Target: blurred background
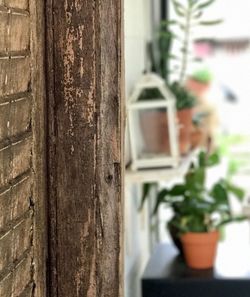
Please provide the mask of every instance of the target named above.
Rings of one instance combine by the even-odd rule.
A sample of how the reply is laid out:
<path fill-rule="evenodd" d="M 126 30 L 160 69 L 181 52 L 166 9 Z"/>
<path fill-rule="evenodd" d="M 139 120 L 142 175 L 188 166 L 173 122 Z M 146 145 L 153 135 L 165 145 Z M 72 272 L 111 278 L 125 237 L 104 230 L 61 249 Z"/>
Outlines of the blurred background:
<path fill-rule="evenodd" d="M 182 80 L 183 85 L 196 96 L 196 104 L 193 108 L 193 126 L 192 135 L 200 135 L 199 139 L 180 156 L 180 164 L 188 159 L 189 155 L 198 150 L 203 149 L 214 151 L 219 150 L 222 162 L 207 171 L 207 182 L 211 183 L 221 177 L 228 178 L 244 189 L 245 193 L 243 205 L 232 199 L 231 204 L 235 212 L 249 213 L 250 197 L 250 88 L 250 20 L 249 16 L 250 2 L 243 0 L 218 0 L 202 10 L 201 15 L 195 15 L 193 27 L 190 29 L 188 46 L 185 39 L 187 24 L 181 20 L 182 16 L 181 7 L 175 6 L 175 1 L 161 0 L 124 0 L 125 10 L 125 56 L 126 78 L 126 95 L 128 109 L 133 92 L 144 73 L 155 72 L 170 85 L 175 81 Z M 125 297 L 141 297 L 141 287 L 140 280 L 148 260 L 158 242 L 171 242 L 166 226 L 166 219 L 172 216 L 170 210 L 160 207 L 157 216 L 151 216 L 155 201 L 154 191 L 151 191 L 150 198 L 144 203 L 144 207 L 140 210 L 143 187 L 147 181 L 152 181 L 161 186 L 170 186 L 183 177 L 184 172 L 167 168 L 132 168 L 133 158 L 131 151 L 131 138 L 141 139 L 140 127 L 136 128 L 126 125 L 126 157 L 125 204 Z M 225 230 L 225 237 L 231 244 L 240 246 L 249 244 L 250 236 L 249 221 L 231 224 Z M 185 70 L 185 77 L 180 79 L 183 68 L 183 60 L 188 59 L 188 65 Z M 176 24 L 176 20 L 180 19 L 180 23 Z M 135 129 L 131 136 L 131 129 Z M 128 111 L 127 118 L 131 117 Z M 171 38 L 168 37 L 171 30 Z"/>

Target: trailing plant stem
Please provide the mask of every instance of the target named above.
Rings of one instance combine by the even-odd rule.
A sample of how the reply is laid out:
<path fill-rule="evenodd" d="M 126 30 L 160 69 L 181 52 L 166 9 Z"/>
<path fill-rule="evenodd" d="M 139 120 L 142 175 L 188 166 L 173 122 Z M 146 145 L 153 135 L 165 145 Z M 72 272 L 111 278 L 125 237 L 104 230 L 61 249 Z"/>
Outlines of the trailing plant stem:
<path fill-rule="evenodd" d="M 181 68 L 179 81 L 181 85 L 183 85 L 186 74 L 188 61 L 188 53 L 190 41 L 190 27 L 192 10 L 189 8 L 186 15 L 186 24 L 184 30 L 184 36 L 183 51 L 181 64 Z"/>

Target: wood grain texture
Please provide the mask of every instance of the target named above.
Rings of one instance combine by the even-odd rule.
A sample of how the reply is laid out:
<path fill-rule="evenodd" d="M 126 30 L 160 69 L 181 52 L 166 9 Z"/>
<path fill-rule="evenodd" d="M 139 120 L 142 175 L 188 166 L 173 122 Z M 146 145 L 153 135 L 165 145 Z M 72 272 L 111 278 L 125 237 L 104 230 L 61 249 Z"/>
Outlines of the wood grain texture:
<path fill-rule="evenodd" d="M 27 107 L 24 101 L 20 101 L 19 92 L 28 92 L 29 86 L 31 69 L 29 53 L 23 54 L 24 42 L 28 48 L 30 38 L 29 31 L 29 23 L 22 20 L 24 13 L 27 21 L 29 19 L 27 11 L 20 11 L 19 15 L 15 14 L 13 10 L 8 6 L 8 3 L 2 2 L 0 8 L 1 19 L 0 58 L 0 170 L 0 261 L 0 296 L 20 296 L 28 284 L 33 283 L 31 275 L 32 265 L 30 260 L 32 257 L 32 244 L 33 212 L 30 208 L 30 204 L 28 190 L 23 187 L 19 187 L 21 181 L 26 173 L 31 170 L 32 165 L 31 161 L 32 147 L 32 134 L 29 123 L 31 106 Z M 14 56 L 10 39 L 16 39 L 15 46 L 16 53 Z M 24 268 L 22 263 L 26 263 Z"/>
<path fill-rule="evenodd" d="M 44 69 L 43 65 L 44 59 L 44 19 L 43 0 L 6 0 L 0 2 L 0 128 L 0 270 L 0 296 L 6 297 L 10 296 L 26 297 L 46 297 L 46 291 L 46 224 L 45 205 L 46 199 L 45 188 L 45 122 Z"/>
<path fill-rule="evenodd" d="M 31 27 L 31 43 L 30 47 L 31 51 L 31 62 L 33 66 L 31 70 L 31 85 L 33 101 L 32 116 L 33 141 L 32 154 L 32 162 L 33 166 L 32 170 L 33 176 L 32 198 L 30 202 L 34 212 L 33 250 L 33 263 L 34 261 L 33 275 L 35 286 L 32 292 L 32 297 L 43 297 L 47 296 L 46 272 L 47 250 L 47 199 L 46 176 L 46 119 L 46 108 L 45 75 L 45 68 L 44 64 L 45 60 L 45 25 L 44 4 L 44 0 L 29 0 L 30 19 Z M 16 4 L 26 6 L 26 0 L 16 2 L 12 2 Z"/>
<path fill-rule="evenodd" d="M 47 64 L 48 107 L 49 115 L 48 121 L 49 137 L 48 145 L 49 163 L 49 189 L 50 273 L 50 297 L 81 297 L 122 296 L 122 173 L 122 133 L 123 119 L 122 75 L 122 52 L 121 37 L 122 9 L 121 2 L 116 0 L 94 1 L 81 1 L 73 0 L 57 1 L 49 0 L 47 4 Z"/>

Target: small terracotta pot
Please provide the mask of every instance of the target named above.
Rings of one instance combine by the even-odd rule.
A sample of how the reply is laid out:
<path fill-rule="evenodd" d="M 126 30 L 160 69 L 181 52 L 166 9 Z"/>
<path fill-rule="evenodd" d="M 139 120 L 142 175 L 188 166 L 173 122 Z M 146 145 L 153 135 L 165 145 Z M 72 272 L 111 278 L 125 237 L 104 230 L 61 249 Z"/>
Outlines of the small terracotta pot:
<path fill-rule="evenodd" d="M 194 79 L 189 79 L 186 84 L 187 89 L 197 96 L 199 97 L 203 96 L 208 89 L 209 89 L 210 85 L 211 84 L 207 83 L 200 82 Z"/>
<path fill-rule="evenodd" d="M 147 111 L 143 112 L 140 116 L 140 123 L 145 144 L 145 151 L 152 154 L 159 153 L 165 153 L 163 154 L 169 153 L 170 149 L 169 138 L 168 126 L 167 117 L 166 111 L 157 110 L 155 111 Z"/>
<path fill-rule="evenodd" d="M 188 233 L 181 236 L 181 240 L 183 247 L 185 259 L 187 264 L 190 268 L 197 269 L 205 269 L 212 268 L 214 265 L 216 254 L 219 235 L 218 230 L 213 232 L 203 233 Z"/>
<path fill-rule="evenodd" d="M 177 111 L 177 116 L 179 124 L 179 145 L 180 153 L 183 155 L 187 154 L 190 150 L 191 148 L 191 141 L 192 123 L 193 109 L 185 109 Z"/>

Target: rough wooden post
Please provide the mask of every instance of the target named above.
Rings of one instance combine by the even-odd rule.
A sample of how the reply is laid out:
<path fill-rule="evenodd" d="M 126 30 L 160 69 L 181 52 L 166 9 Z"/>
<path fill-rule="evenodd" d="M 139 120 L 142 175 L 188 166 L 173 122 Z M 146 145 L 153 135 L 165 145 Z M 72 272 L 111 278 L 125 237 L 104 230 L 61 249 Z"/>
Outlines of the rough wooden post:
<path fill-rule="evenodd" d="M 122 296 L 122 258 L 122 235 L 123 231 L 122 224 L 122 138 L 123 115 L 122 80 L 122 7 L 121 0 L 86 1 L 68 0 L 55 1 L 49 0 L 46 7 L 47 15 L 47 57 L 48 67 L 47 71 L 48 103 L 49 114 L 48 119 L 49 139 L 48 144 L 49 164 L 48 168 L 49 178 L 49 209 L 50 279 L 50 297 L 81 297 Z"/>

